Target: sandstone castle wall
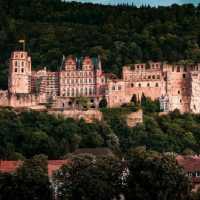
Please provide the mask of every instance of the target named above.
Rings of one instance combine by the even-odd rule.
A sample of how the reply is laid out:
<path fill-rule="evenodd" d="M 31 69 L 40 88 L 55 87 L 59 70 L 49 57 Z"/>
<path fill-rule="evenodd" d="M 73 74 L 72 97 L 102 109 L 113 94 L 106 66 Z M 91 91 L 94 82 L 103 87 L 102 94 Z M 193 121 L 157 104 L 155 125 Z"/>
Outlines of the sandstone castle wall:
<path fill-rule="evenodd" d="M 0 106 L 23 107 L 32 107 L 42 105 L 46 105 L 51 107 L 64 110 L 71 109 L 79 109 L 81 103 L 84 108 L 86 99 L 88 108 L 98 108 L 102 99 L 106 99 L 109 107 L 117 107 L 130 102 L 134 94 L 139 101 L 143 94 L 153 100 L 160 99 L 161 108 L 166 112 L 178 109 L 182 112 L 187 112 L 200 113 L 200 64 L 194 64 L 174 65 L 165 63 L 155 62 L 144 63 L 124 66 L 122 73 L 122 79 L 118 79 L 103 72 L 101 64 L 100 58 L 94 58 L 86 57 L 77 58 L 70 56 L 64 59 L 60 71 L 54 72 L 49 72 L 46 68 L 37 71 L 33 71 L 31 65 L 31 58 L 27 52 L 19 51 L 11 53 L 8 82 L 8 91 L 0 91 Z"/>

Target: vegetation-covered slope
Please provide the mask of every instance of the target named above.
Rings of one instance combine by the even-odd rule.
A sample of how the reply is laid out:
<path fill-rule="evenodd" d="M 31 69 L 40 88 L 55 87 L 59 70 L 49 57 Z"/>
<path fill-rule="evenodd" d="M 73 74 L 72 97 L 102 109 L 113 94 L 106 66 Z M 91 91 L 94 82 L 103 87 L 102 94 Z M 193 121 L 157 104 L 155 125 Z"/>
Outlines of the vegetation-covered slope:
<path fill-rule="evenodd" d="M 83 121 L 75 121 L 71 119 L 56 118 L 56 117 L 44 113 L 34 112 L 26 112 L 16 113 L 15 111 L 7 110 L 0 110 L 0 159 L 18 159 L 24 157 L 28 158 L 36 154 L 45 154 L 51 159 L 59 159 L 78 148 L 82 148 L 109 147 L 115 152 L 124 156 L 126 154 L 134 148 L 140 146 L 144 146 L 149 150 L 155 150 L 161 152 L 166 152 L 189 153 L 195 152 L 199 154 L 200 144 L 200 115 L 196 115 L 188 114 L 182 115 L 177 111 L 165 116 L 159 116 L 156 114 L 149 114 L 144 116 L 144 124 L 133 128 L 128 128 L 126 124 L 124 115 L 127 111 L 127 107 L 123 112 L 123 108 L 120 110 L 110 109 L 107 111 L 104 110 L 104 117 L 105 121 L 91 124 L 87 124 Z"/>

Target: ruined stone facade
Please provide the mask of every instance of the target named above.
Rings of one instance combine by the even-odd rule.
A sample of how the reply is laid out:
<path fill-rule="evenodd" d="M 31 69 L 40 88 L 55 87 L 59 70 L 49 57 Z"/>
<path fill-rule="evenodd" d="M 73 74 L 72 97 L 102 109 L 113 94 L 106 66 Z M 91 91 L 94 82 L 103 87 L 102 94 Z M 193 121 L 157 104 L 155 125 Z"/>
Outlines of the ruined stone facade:
<path fill-rule="evenodd" d="M 173 65 L 165 63 L 153 62 L 138 64 L 124 66 L 122 72 L 122 78 L 118 79 L 103 72 L 100 59 L 87 57 L 81 58 L 77 58 L 70 56 L 63 60 L 63 63 L 59 71 L 55 72 L 49 71 L 45 68 L 37 71 L 33 71 L 31 65 L 31 58 L 27 52 L 18 51 L 11 54 L 9 72 L 8 91 L 0 91 L 0 106 L 25 107 L 31 107 L 41 105 L 47 105 L 53 108 L 64 110 L 69 109 L 76 109 L 80 108 L 80 103 L 85 104 L 86 99 L 89 108 L 98 108 L 99 104 L 102 99 L 106 99 L 108 107 L 117 107 L 130 102 L 134 94 L 140 101 L 142 94 L 154 100 L 159 99 L 162 110 L 166 112 L 178 109 L 182 112 L 189 112 L 200 113 L 200 64 L 192 65 Z"/>

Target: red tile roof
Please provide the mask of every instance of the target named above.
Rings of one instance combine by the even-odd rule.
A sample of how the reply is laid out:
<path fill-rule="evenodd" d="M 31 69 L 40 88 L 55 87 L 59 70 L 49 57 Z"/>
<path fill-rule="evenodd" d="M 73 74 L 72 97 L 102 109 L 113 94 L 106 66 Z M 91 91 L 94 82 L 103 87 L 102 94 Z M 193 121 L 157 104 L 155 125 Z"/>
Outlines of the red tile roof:
<path fill-rule="evenodd" d="M 63 165 L 68 164 L 71 162 L 68 160 L 49 160 L 48 163 L 48 173 L 49 177 L 51 177 L 55 171 L 62 167 Z"/>
<path fill-rule="evenodd" d="M 0 172 L 7 173 L 11 173 L 15 172 L 20 165 L 22 165 L 23 161 L 1 161 L 0 159 Z M 49 160 L 48 163 L 48 175 L 51 177 L 55 171 L 59 169 L 59 168 L 65 164 L 67 164 L 71 162 L 68 160 Z"/>
<path fill-rule="evenodd" d="M 1 161 L 0 159 L 0 171 L 4 173 L 11 173 L 15 171 L 16 171 L 16 170 L 22 163 L 22 161 Z"/>
<path fill-rule="evenodd" d="M 180 155 L 176 157 L 177 162 L 179 165 L 183 167 L 186 172 L 191 172 L 200 171 L 200 156 L 180 156 Z"/>

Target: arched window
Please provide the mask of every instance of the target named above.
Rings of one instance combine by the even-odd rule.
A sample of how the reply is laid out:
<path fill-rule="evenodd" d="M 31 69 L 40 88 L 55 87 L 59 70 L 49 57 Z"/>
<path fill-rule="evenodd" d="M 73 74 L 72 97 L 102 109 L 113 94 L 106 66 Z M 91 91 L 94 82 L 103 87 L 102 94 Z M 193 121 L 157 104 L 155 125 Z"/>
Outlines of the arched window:
<path fill-rule="evenodd" d="M 177 70 L 177 72 L 180 72 L 180 67 L 178 65 Z"/>
<path fill-rule="evenodd" d="M 140 84 L 139 82 L 138 87 L 141 87 L 141 83 Z"/>
<path fill-rule="evenodd" d="M 159 87 L 159 84 L 157 83 L 156 82 L 155 87 Z"/>
<path fill-rule="evenodd" d="M 147 87 L 150 87 L 150 83 L 147 83 Z"/>

